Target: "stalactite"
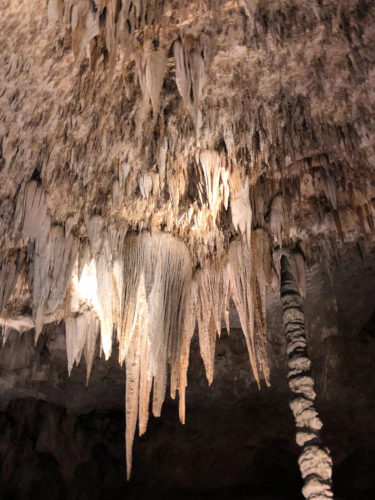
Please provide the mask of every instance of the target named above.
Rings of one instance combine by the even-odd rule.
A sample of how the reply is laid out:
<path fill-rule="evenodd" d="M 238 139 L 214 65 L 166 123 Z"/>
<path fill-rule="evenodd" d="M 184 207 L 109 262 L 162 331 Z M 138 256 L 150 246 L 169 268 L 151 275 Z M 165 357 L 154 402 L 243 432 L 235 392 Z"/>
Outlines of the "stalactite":
<path fill-rule="evenodd" d="M 0 316 L 7 303 L 15 287 L 19 272 L 24 260 L 24 253 L 14 253 L 7 256 L 3 258 L 0 262 Z"/>
<path fill-rule="evenodd" d="M 252 223 L 252 213 L 249 196 L 249 179 L 247 176 L 242 186 L 239 186 L 238 191 L 236 196 L 231 197 L 231 203 L 232 222 L 234 227 L 245 239 L 249 248 L 250 248 L 251 231 Z"/>
<path fill-rule="evenodd" d="M 201 113 L 199 106 L 203 87 L 206 77 L 206 68 L 204 56 L 204 49 L 200 41 L 196 42 L 191 46 L 192 41 L 188 39 L 182 42 L 178 40 L 173 43 L 173 48 L 176 72 L 176 81 L 177 87 L 184 103 L 192 117 L 197 131 L 201 128 Z"/>
<path fill-rule="evenodd" d="M 148 199 L 152 190 L 153 184 L 152 178 L 150 174 L 147 172 L 143 172 L 139 175 L 138 182 L 142 198 L 144 199 Z"/>
<path fill-rule="evenodd" d="M 107 360 L 111 353 L 114 327 L 118 327 L 120 306 L 119 302 L 121 295 L 122 278 L 121 255 L 123 244 L 127 231 L 126 225 L 104 227 L 104 222 L 101 217 L 95 216 L 87 219 L 86 225 L 90 241 L 91 254 L 93 258 L 92 263 L 92 275 L 95 282 L 90 291 L 94 295 L 90 298 L 100 319 L 101 329 L 101 345 Z"/>
<path fill-rule="evenodd" d="M 86 361 L 86 378 L 87 384 L 89 379 L 92 367 L 96 347 L 96 343 L 99 332 L 99 321 L 95 311 L 87 311 L 77 316 L 66 318 L 65 324 L 66 326 L 66 341 L 68 365 L 68 372 L 70 376 L 74 361 L 78 366 L 83 353 Z"/>
<path fill-rule="evenodd" d="M 216 151 L 207 150 L 201 152 L 199 156 L 199 161 L 204 175 L 205 193 L 208 201 L 208 205 L 211 211 L 214 222 L 216 221 L 217 214 L 222 203 L 227 207 L 227 203 L 229 194 L 229 188 L 227 182 L 227 177 L 225 169 L 222 165 L 222 160 Z M 202 196 L 202 202 L 205 200 Z"/>
<path fill-rule="evenodd" d="M 189 362 L 190 345 L 194 332 L 196 323 L 197 307 L 198 285 L 195 279 L 193 279 L 190 286 L 186 301 L 186 311 L 182 336 L 182 342 L 179 366 L 179 372 L 178 376 L 179 384 L 178 391 L 179 389 L 179 415 L 181 423 L 185 424 L 185 396 L 187 384 L 187 374 Z"/>
<path fill-rule="evenodd" d="M 48 210 L 48 196 L 42 187 L 34 180 L 24 186 L 20 194 L 14 219 L 14 233 L 19 236 L 20 242 L 28 248 L 28 257 L 31 261 L 29 268 L 29 276 L 32 293 L 33 318 L 35 323 L 35 342 L 37 340 L 42 328 L 46 316 L 54 313 L 64 300 L 71 278 L 78 250 L 78 244 L 76 240 L 71 234 L 66 235 L 62 226 L 52 225 Z"/>
<path fill-rule="evenodd" d="M 221 325 L 223 315 L 229 332 L 229 282 L 228 278 L 227 267 L 220 262 L 215 264 L 208 264 L 196 272 L 195 277 L 197 284 L 197 300 L 196 309 L 200 349 L 201 354 L 205 367 L 208 383 L 210 386 L 213 380 L 216 336 L 221 334 Z"/>
<path fill-rule="evenodd" d="M 271 233 L 274 239 L 275 243 L 282 247 L 282 233 L 284 217 L 283 199 L 282 199 L 281 195 L 278 195 L 273 198 L 271 205 L 270 223 Z"/>
<path fill-rule="evenodd" d="M 157 50 L 152 50 L 148 56 L 145 68 L 145 86 L 153 108 L 153 116 L 156 117 L 159 110 L 159 99 L 162 88 L 167 65 L 167 54 L 165 50 L 160 48 Z"/>
<path fill-rule="evenodd" d="M 321 188 L 330 202 L 333 209 L 337 211 L 337 189 L 335 180 L 332 176 L 328 174 L 324 174 L 321 178 Z"/>
<path fill-rule="evenodd" d="M 190 342 L 194 331 L 196 305 L 196 294 L 191 288 L 191 265 L 189 253 L 185 245 L 166 233 L 144 233 L 124 239 L 127 230 L 104 229 L 101 218 L 91 218 L 87 223 L 90 239 L 92 260 L 85 263 L 79 277 L 77 261 L 74 268 L 71 298 L 71 311 L 77 315 L 68 318 L 66 323 L 68 366 L 69 373 L 74 362 L 78 363 L 84 351 L 89 375 L 96 339 L 96 326 L 100 318 L 101 346 L 108 357 L 112 344 L 112 332 L 116 328 L 119 344 L 119 361 L 126 364 L 126 441 L 128 476 L 131 469 L 131 451 L 137 419 L 139 419 L 139 433 L 143 435 L 147 426 L 151 388 L 153 383 L 153 412 L 155 416 L 160 416 L 167 383 L 168 366 L 170 366 L 170 382 L 172 398 L 179 389 L 180 397 L 180 419 L 184 421 L 185 390 L 187 383 L 186 375 L 188 364 Z M 215 315 L 220 312 L 215 308 Z"/>
<path fill-rule="evenodd" d="M 297 430 L 296 440 L 302 451 L 298 461 L 304 483 L 302 493 L 306 499 L 323 499 L 334 498 L 331 487 L 332 461 L 329 450 L 323 446 L 320 437 L 320 431 L 322 427 L 322 423 L 314 406 L 315 395 L 314 384 L 311 374 L 311 362 L 308 356 L 307 345 L 301 296 L 287 258 L 283 255 L 281 259 L 281 287 L 280 291 L 283 308 L 283 321 L 287 336 L 288 374 L 288 381 L 292 396 L 290 406 L 294 416 Z"/>
<path fill-rule="evenodd" d="M 255 312 L 254 317 L 257 330 L 257 360 L 264 375 L 266 384 L 269 385 L 269 369 L 267 359 L 267 350 L 266 352 L 267 340 L 266 307 L 266 291 L 271 285 L 271 254 L 270 239 L 267 233 L 262 228 L 258 228 L 252 232 L 251 244 L 252 282 L 252 289 L 253 305 Z"/>
<path fill-rule="evenodd" d="M 112 350 L 112 340 L 115 323 L 116 300 L 117 296 L 113 281 L 112 264 L 110 258 L 103 249 L 103 253 L 97 258 L 96 263 L 97 294 L 99 306 L 98 312 L 101 326 L 101 343 L 106 359 L 110 357 Z"/>
<path fill-rule="evenodd" d="M 147 335 L 142 335 L 140 342 L 140 371 L 139 394 L 139 407 L 138 411 L 139 419 L 139 436 L 143 435 L 146 431 L 149 415 L 149 403 L 153 379 L 150 370 L 150 364 L 151 352 L 150 341 Z"/>
<path fill-rule="evenodd" d="M 266 349 L 266 339 L 261 327 L 259 336 L 255 332 L 255 310 L 254 281 L 251 254 L 251 250 L 243 240 L 240 238 L 231 242 L 228 253 L 228 265 L 230 288 L 230 293 L 237 310 L 246 342 L 249 354 L 250 362 L 255 379 L 260 388 L 260 371 L 268 384 L 268 367 Z"/>
<path fill-rule="evenodd" d="M 58 21 L 61 18 L 63 10 L 63 0 L 50 0 L 48 1 L 47 10 L 48 20 L 50 23 L 54 23 Z"/>
<path fill-rule="evenodd" d="M 117 334 L 120 364 L 126 363 L 127 461 L 130 475 L 132 443 L 138 417 L 140 435 L 146 431 L 152 385 L 153 413 L 160 416 L 170 372 L 171 397 L 179 393 L 179 418 L 185 422 L 185 395 L 190 345 L 196 324 L 208 382 L 213 381 L 216 334 L 220 335 L 223 315 L 229 331 L 229 295 L 233 299 L 245 336 L 254 378 L 269 383 L 267 355 L 266 288 L 280 279 L 280 254 L 300 242 L 305 254 L 294 256 L 299 291 L 303 296 L 306 290 L 304 257 L 311 260 L 333 256 L 340 261 L 336 232 L 343 241 L 355 241 L 362 254 L 359 237 L 374 238 L 373 204 L 375 187 L 371 181 L 374 166 L 372 108 L 372 65 L 367 55 L 371 36 L 358 35 L 374 17 L 373 9 L 361 6 L 369 15 L 356 17 L 355 36 L 348 47 L 346 28 L 341 28 L 335 2 L 295 2 L 294 23 L 285 22 L 291 15 L 285 2 L 269 2 L 117 0 L 51 0 L 38 2 L 45 10 L 14 0 L 9 0 L 0 6 L 0 46 L 5 50 L 0 72 L 4 87 L 0 93 L 0 322 L 6 335 L 12 327 L 20 331 L 35 327 L 37 338 L 44 323 L 66 318 L 68 370 L 85 355 L 89 377 L 100 323 L 100 349 L 108 360 Z M 25 314 L 11 308 L 20 275 L 28 273 Z M 353 78 L 347 78 L 347 59 L 351 60 Z M 323 49 L 325 58 L 317 57 L 316 47 Z M 285 83 L 278 78 L 281 64 Z M 271 246 L 275 263 L 271 271 Z M 365 82 L 359 93 L 357 82 Z M 129 228 L 136 234 L 125 237 Z"/>
<path fill-rule="evenodd" d="M 7 341 L 7 340 L 12 329 L 11 327 L 4 325 L 2 325 L 2 346 L 3 348 Z"/>
<path fill-rule="evenodd" d="M 189 301 L 191 281 L 191 267 L 190 258 L 187 248 L 168 234 L 153 234 L 144 233 L 139 236 L 128 238 L 125 244 L 122 257 L 124 262 L 122 292 L 120 303 L 121 316 L 119 326 L 120 360 L 125 359 L 127 371 L 127 418 L 131 419 L 127 427 L 127 442 L 132 443 L 135 426 L 139 408 L 139 425 L 140 433 L 144 432 L 147 424 L 148 406 L 152 379 L 153 381 L 153 412 L 155 416 L 160 416 L 166 389 L 168 364 L 171 371 L 171 396 L 178 389 L 183 393 L 186 386 L 186 377 L 184 373 L 192 332 L 185 320 L 186 305 Z M 130 451 L 127 443 L 127 459 L 129 464 Z M 139 358 L 137 351 L 141 353 Z"/>
<path fill-rule="evenodd" d="M 50 229 L 45 246 L 41 251 L 36 249 L 30 270 L 31 276 L 33 296 L 33 313 L 35 321 L 35 329 L 36 341 L 42 328 L 44 321 L 44 316 L 48 314 L 53 313 L 62 302 L 66 294 L 69 285 L 78 248 L 77 243 L 74 238 L 70 234 L 66 239 L 62 227 L 55 226 Z"/>
<path fill-rule="evenodd" d="M 22 237 L 27 245 L 27 240 L 35 241 L 36 247 L 36 252 L 42 252 L 50 230 L 51 224 L 51 219 L 47 212 L 47 195 L 43 188 L 35 181 L 31 181 L 24 186 L 22 191 L 19 196 L 14 221 L 15 230 L 20 229 Z"/>
<path fill-rule="evenodd" d="M 139 325 L 136 325 L 133 335 L 133 338 L 128 350 L 126 358 L 126 380 L 125 403 L 126 427 L 125 437 L 126 439 L 126 451 L 127 473 L 127 478 L 129 481 L 130 477 L 132 464 L 132 449 L 138 414 L 139 400 L 139 386 L 140 364 L 140 341 L 141 335 Z"/>

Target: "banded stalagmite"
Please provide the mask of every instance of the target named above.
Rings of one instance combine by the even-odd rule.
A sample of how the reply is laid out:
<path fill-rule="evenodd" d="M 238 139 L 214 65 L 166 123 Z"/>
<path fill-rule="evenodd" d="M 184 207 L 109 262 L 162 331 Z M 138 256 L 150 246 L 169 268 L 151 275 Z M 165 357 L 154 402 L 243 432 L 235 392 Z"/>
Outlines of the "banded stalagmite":
<path fill-rule="evenodd" d="M 302 449 L 298 462 L 304 484 L 302 491 L 305 498 L 309 500 L 323 500 L 333 498 L 332 485 L 332 461 L 329 449 L 323 446 L 320 434 L 323 424 L 314 405 L 316 394 L 314 390 L 314 383 L 311 373 L 311 362 L 308 355 L 302 300 L 296 279 L 292 270 L 292 265 L 284 254 L 281 258 L 281 299 L 283 310 L 283 322 L 287 337 L 288 375 L 288 382 L 291 393 L 290 407 L 294 416 L 296 427 L 296 442 Z"/>

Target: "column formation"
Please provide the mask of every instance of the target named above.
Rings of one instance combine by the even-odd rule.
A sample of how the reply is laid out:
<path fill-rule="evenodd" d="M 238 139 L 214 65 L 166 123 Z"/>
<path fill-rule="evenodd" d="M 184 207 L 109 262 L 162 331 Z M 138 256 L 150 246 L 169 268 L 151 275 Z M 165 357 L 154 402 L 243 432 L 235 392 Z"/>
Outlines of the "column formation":
<path fill-rule="evenodd" d="M 309 500 L 324 500 L 333 498 L 332 485 L 332 461 L 329 449 L 323 446 L 320 436 L 320 431 L 323 425 L 314 406 L 314 402 L 316 395 L 314 389 L 314 382 L 311 373 L 311 362 L 308 356 L 304 319 L 301 296 L 289 262 L 286 256 L 281 256 L 281 300 L 283 308 L 283 322 L 287 335 L 288 381 L 291 393 L 290 407 L 293 413 L 296 425 L 296 442 L 302 449 L 298 462 L 304 484 L 302 491 L 305 498 Z"/>

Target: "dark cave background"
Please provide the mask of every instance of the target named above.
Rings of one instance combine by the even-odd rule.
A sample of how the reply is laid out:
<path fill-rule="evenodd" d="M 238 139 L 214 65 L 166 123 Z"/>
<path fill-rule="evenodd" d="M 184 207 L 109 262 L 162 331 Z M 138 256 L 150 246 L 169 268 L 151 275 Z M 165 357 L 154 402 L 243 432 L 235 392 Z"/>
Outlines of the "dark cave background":
<path fill-rule="evenodd" d="M 88 387 L 86 387 L 84 361 L 67 377 L 64 323 L 47 325 L 36 346 L 31 331 L 20 336 L 13 331 L 0 352 L 0 479 L 1 497 L 8 500 L 27 499 L 220 499 L 287 500 L 302 499 L 302 485 L 297 462 L 299 450 L 295 442 L 294 421 L 288 405 L 289 395 L 286 377 L 285 340 L 281 320 L 281 309 L 276 293 L 270 293 L 268 300 L 269 351 L 271 367 L 271 387 L 258 390 L 251 375 L 245 343 L 236 317 L 232 318 L 233 328 L 229 337 L 224 330 L 216 348 L 215 378 L 211 387 L 207 386 L 196 335 L 192 344 L 186 407 L 186 426 L 178 422 L 178 402 L 167 398 L 160 418 L 151 417 L 146 434 L 135 438 L 133 453 L 133 470 L 130 482 L 126 482 L 124 435 L 124 400 L 125 380 L 124 369 L 118 365 L 116 351 L 107 363 L 97 355 Z M 326 263 L 313 266 L 307 277 L 307 293 L 304 305 L 307 329 L 317 393 L 317 407 L 324 424 L 323 437 L 333 456 L 334 470 L 333 483 L 336 500 L 368 500 L 375 497 L 375 475 L 373 471 L 375 460 L 375 376 L 375 254 L 361 255 L 353 247 L 343 255 L 339 266 L 331 271 Z"/>

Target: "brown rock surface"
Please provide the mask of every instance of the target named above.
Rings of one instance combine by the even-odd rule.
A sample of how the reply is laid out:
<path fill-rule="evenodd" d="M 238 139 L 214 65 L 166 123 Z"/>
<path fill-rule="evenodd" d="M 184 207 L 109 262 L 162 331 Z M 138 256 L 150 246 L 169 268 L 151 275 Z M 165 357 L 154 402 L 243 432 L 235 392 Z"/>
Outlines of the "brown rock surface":
<path fill-rule="evenodd" d="M 0 350 L 2 417 L 9 444 L 1 443 L 1 482 L 12 499 L 19 480 L 11 479 L 17 460 L 25 467 L 36 459 L 36 478 L 43 468 L 58 479 L 40 490 L 24 477 L 20 484 L 22 495 L 61 497 L 91 491 L 87 471 L 110 463 L 102 484 L 114 485 L 125 468 L 117 444 L 91 438 L 81 420 L 99 422 L 124 403 L 123 372 L 116 359 L 127 365 L 128 444 L 138 415 L 142 432 L 147 424 L 150 389 L 153 382 L 153 414 L 159 415 L 166 390 L 180 398 L 180 420 L 185 420 L 185 388 L 188 408 L 186 429 L 169 431 L 172 422 L 150 424 L 161 431 L 154 444 L 148 434 L 135 445 L 135 465 L 159 478 L 144 483 L 146 499 L 154 486 L 173 498 L 214 490 L 214 482 L 226 494 L 246 498 L 252 485 L 258 498 L 290 498 L 297 465 L 291 466 L 284 493 L 258 482 L 269 440 L 277 463 L 283 460 L 275 439 L 293 455 L 291 416 L 286 417 L 285 347 L 279 300 L 271 291 L 279 289 L 281 253 L 294 255 L 300 290 L 307 289 L 305 311 L 323 421 L 327 419 L 327 439 L 338 467 L 348 471 L 374 453 L 372 434 L 373 271 L 375 188 L 375 3 L 368 0 L 258 0 L 2 0 L 0 8 L 0 325 L 5 346 Z M 120 482 L 113 494 L 143 495 L 139 471 L 129 487 Z M 71 379 L 67 378 L 67 356 L 70 369 L 83 358 L 92 372 L 89 387 L 84 387 L 82 369 L 73 367 Z M 212 384 L 207 391 L 195 337 L 189 366 L 190 342 L 196 326 L 207 378 Z M 353 483 L 352 499 L 373 490 L 373 483 L 367 475 L 362 484 Z M 230 446 L 222 435 L 230 428 L 231 408 L 238 433 Z M 185 450 L 185 465 L 171 474 L 170 487 L 165 475 Z M 224 324 L 235 330 L 229 339 L 216 339 Z M 240 436 L 257 441 L 239 453 Z M 251 439 L 247 419 L 255 426 L 256 413 L 263 416 Z M 23 453 L 18 445 L 30 429 L 32 438 Z M 204 408 L 208 420 L 188 426 Z M 344 430 L 339 439 L 334 422 L 339 417 Z M 176 434 L 176 449 L 172 452 L 166 442 Z M 254 381 L 264 388 L 271 382 L 271 388 L 256 394 Z M 336 493 L 346 499 L 344 478 Z M 227 466 L 215 463 L 228 450 Z M 61 429 L 66 418 L 66 440 L 61 445 Z M 67 441 L 88 440 L 75 448 Z M 175 403 L 168 400 L 166 412 L 169 416 Z M 237 454 L 246 466 L 234 467 Z M 50 422 L 39 427 L 38 414 Z M 222 412 L 215 428 L 216 405 Z"/>

